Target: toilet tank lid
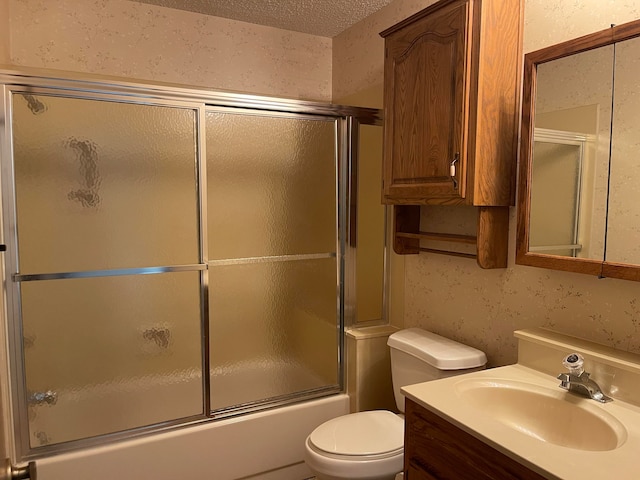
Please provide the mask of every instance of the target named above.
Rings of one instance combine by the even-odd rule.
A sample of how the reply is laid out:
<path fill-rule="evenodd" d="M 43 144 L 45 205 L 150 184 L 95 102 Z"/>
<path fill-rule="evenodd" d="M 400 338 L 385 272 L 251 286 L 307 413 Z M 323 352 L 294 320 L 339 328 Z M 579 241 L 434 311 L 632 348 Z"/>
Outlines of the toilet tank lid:
<path fill-rule="evenodd" d="M 390 336 L 387 343 L 390 348 L 394 348 L 414 356 L 441 370 L 454 370 L 474 368 L 484 366 L 487 361 L 485 353 L 477 349 L 419 328 L 409 328 L 396 332 Z"/>

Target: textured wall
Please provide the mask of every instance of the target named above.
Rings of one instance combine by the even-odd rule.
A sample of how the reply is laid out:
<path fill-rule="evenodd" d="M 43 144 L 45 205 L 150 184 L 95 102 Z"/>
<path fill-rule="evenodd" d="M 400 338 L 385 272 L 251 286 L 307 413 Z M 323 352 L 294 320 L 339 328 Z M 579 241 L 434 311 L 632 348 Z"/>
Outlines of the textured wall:
<path fill-rule="evenodd" d="M 337 36 L 333 40 L 333 98 L 341 98 L 355 95 L 364 91 L 372 91 L 376 96 L 365 96 L 362 100 L 375 103 L 364 104 L 364 106 L 382 107 L 383 62 L 384 54 L 384 40 L 379 36 L 380 32 L 431 4 L 436 0 L 396 0 L 390 4 Z"/>
<path fill-rule="evenodd" d="M 329 101 L 331 93 L 331 39 L 292 32 L 188 12 L 121 0 L 0 0 L 9 3 L 11 8 L 11 63 L 22 66 L 39 67 L 210 87 L 211 88 L 304 99 Z"/>
<path fill-rule="evenodd" d="M 5 64 L 9 63 L 10 55 L 10 46 L 9 42 L 10 34 L 10 26 L 9 21 L 10 17 L 9 12 L 9 0 L 0 0 L 0 64 Z"/>
<path fill-rule="evenodd" d="M 424 254 L 405 257 L 405 274 L 395 274 L 391 283 L 396 287 L 404 287 L 404 319 L 391 318 L 395 325 L 420 326 L 470 344 L 486 351 L 493 366 L 516 361 L 516 344 L 512 335 L 513 330 L 536 326 L 544 326 L 632 352 L 640 353 L 640 287 L 636 282 L 608 279 L 601 280 L 589 276 L 514 265 L 515 223 L 515 208 L 511 208 L 510 224 L 510 250 L 508 268 L 488 271 L 479 270 L 474 261 L 455 257 Z M 381 105 L 383 56 L 383 43 L 377 34 L 386 27 L 433 2 L 423 1 L 397 0 L 387 7 L 356 25 L 334 39 L 333 66 L 334 95 L 344 96 L 360 91 L 378 91 L 377 103 Z M 580 2 L 558 2 L 554 0 L 525 0 L 525 52 L 530 51 L 640 17 L 640 2 L 615 0 Z"/>

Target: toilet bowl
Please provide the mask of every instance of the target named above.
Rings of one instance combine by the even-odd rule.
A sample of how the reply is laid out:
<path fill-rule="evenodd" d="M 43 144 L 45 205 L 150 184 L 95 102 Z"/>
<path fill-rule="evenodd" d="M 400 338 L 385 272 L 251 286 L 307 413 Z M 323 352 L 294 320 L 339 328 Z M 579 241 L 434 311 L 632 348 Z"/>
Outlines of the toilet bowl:
<path fill-rule="evenodd" d="M 401 417 L 389 411 L 380 410 L 356 413 L 332 419 L 321 425 L 308 436 L 305 445 L 305 461 L 319 480 L 347 480 L 351 479 L 370 480 L 394 480 L 396 474 L 403 469 L 403 447 L 404 423 Z"/>
<path fill-rule="evenodd" d="M 349 414 L 329 420 L 316 428 L 307 438 L 305 444 L 305 463 L 319 480 L 394 480 L 403 469 L 404 445 L 404 418 L 390 411 L 377 410 Z M 418 328 L 411 328 L 396 332 L 389 337 L 388 344 L 390 348 L 392 377 L 395 399 L 399 411 L 404 412 L 404 397 L 401 392 L 402 386 L 463 374 L 483 369 L 486 363 L 486 355 L 481 351 Z"/>

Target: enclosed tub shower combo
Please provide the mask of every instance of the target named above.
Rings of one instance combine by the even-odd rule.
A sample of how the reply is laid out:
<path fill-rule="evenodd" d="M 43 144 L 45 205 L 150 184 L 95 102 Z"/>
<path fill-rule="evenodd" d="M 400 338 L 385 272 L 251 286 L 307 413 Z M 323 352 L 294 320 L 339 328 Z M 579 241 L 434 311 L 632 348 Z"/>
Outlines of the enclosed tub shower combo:
<path fill-rule="evenodd" d="M 300 476 L 304 438 L 318 424 L 349 409 L 343 387 L 343 330 L 354 295 L 356 167 L 360 131 L 381 128 L 377 110 L 155 85 L 58 78 L 8 71 L 0 72 L 3 93 L 0 108 L 3 223 L 7 353 L 3 404 L 13 462 L 35 461 L 41 479 L 68 478 L 137 478 L 130 469 L 141 468 L 140 478 L 247 478 L 270 471 L 276 479 Z M 109 467 L 97 470 L 83 452 L 105 459 Z M 251 450 L 268 452 L 266 459 L 251 460 Z M 134 449 L 141 460 L 125 460 Z M 192 466 L 198 456 L 209 458 Z M 163 455 L 171 450 L 173 463 Z"/>

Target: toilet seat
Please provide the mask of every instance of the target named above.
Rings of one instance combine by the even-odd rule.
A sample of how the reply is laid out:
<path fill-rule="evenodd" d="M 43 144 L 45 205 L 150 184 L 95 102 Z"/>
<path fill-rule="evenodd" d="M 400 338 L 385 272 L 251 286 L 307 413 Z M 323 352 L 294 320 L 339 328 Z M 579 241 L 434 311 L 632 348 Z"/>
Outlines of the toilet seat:
<path fill-rule="evenodd" d="M 329 420 L 314 430 L 308 437 L 308 446 L 317 453 L 330 458 L 345 459 L 352 461 L 368 461 L 402 455 L 404 439 L 404 420 L 390 411 L 379 410 L 351 414 Z"/>

